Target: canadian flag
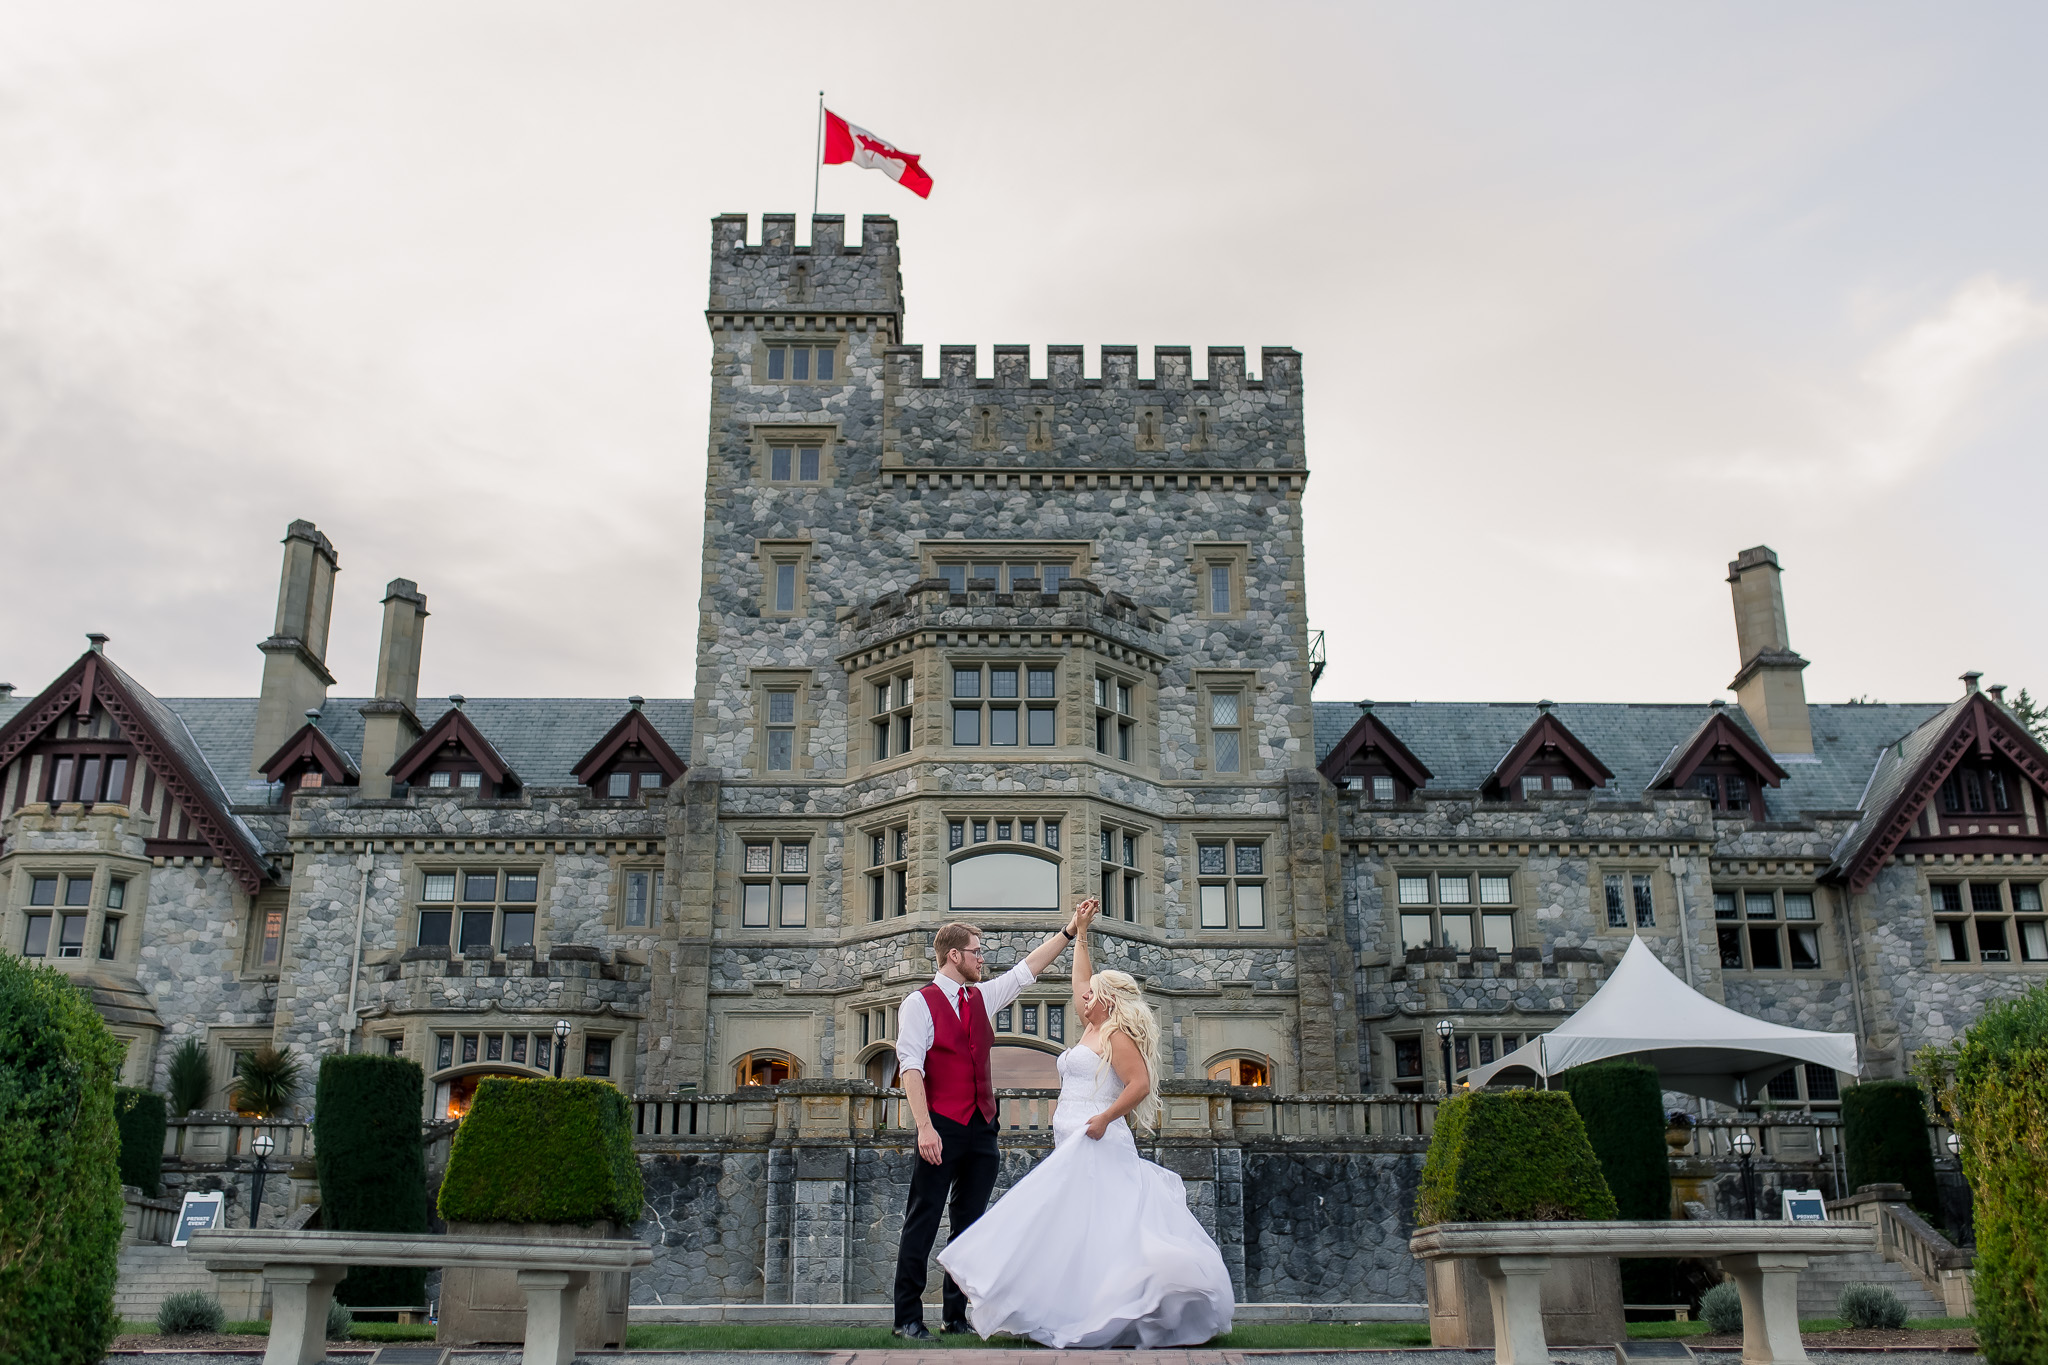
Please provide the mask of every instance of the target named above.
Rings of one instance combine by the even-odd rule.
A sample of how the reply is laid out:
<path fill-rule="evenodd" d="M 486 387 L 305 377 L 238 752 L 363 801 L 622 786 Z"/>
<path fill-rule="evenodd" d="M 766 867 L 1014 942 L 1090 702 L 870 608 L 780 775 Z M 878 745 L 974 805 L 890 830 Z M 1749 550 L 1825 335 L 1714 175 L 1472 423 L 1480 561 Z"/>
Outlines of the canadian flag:
<path fill-rule="evenodd" d="M 879 170 L 920 197 L 928 198 L 933 182 L 930 176 L 920 167 L 918 155 L 901 151 L 888 142 L 826 110 L 823 164 L 841 164 L 849 162 L 862 167 Z"/>

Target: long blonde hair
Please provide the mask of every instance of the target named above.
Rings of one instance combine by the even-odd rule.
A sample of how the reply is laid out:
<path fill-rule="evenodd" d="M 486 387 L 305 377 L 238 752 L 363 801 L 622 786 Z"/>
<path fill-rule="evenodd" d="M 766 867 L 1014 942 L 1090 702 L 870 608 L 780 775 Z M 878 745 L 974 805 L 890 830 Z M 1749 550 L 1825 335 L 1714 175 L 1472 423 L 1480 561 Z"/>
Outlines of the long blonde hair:
<path fill-rule="evenodd" d="M 1146 1002 L 1140 984 L 1129 974 L 1115 969 L 1095 973 L 1087 985 L 1092 995 L 1107 1002 L 1110 1011 L 1101 1026 L 1105 1046 L 1098 1069 L 1109 1064 L 1109 1034 L 1121 1031 L 1135 1045 L 1147 1069 L 1149 1085 L 1147 1094 L 1129 1115 L 1137 1124 L 1149 1128 L 1156 1127 L 1161 1108 L 1159 1083 L 1163 1070 L 1160 1057 L 1161 1032 L 1157 1019 Z"/>

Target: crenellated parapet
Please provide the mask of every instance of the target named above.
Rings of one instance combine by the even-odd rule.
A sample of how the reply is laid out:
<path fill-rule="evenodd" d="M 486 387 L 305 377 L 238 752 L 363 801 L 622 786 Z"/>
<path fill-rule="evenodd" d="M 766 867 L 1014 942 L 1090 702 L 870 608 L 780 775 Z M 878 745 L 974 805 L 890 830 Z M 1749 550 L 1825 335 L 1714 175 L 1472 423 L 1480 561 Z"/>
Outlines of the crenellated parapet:
<path fill-rule="evenodd" d="M 748 244 L 746 215 L 725 215 L 714 220 L 707 312 L 715 324 L 749 315 L 822 314 L 885 318 L 890 336 L 901 336 L 902 292 L 896 222 L 887 216 L 864 216 L 860 244 L 847 246 L 842 215 L 813 215 L 810 246 L 796 244 L 796 215 L 764 215 L 761 242 Z"/>
<path fill-rule="evenodd" d="M 938 375 L 924 375 L 924 349 L 914 345 L 888 348 L 883 354 L 885 389 L 884 460 L 911 466 L 952 466 L 1305 469 L 1300 354 L 1287 347 L 1262 348 L 1260 379 L 1247 378 L 1243 347 L 1209 347 L 1207 378 L 1195 379 L 1189 346 L 1155 347 L 1153 378 L 1140 378 L 1136 346 L 1103 346 L 1099 377 L 1086 376 L 1082 346 L 1048 346 L 1046 376 L 1031 376 L 1028 346 L 995 346 L 993 374 L 981 374 L 973 346 L 941 346 Z"/>
<path fill-rule="evenodd" d="M 1162 613 L 1085 579 L 1065 579 L 1057 592 L 997 592 L 988 580 L 970 580 L 967 592 L 952 592 L 944 578 L 922 580 L 843 612 L 839 621 L 846 645 L 838 659 L 851 672 L 916 647 L 971 644 L 1090 645 L 1104 653 L 1155 672 L 1166 663 L 1161 634 L 1167 619 Z"/>

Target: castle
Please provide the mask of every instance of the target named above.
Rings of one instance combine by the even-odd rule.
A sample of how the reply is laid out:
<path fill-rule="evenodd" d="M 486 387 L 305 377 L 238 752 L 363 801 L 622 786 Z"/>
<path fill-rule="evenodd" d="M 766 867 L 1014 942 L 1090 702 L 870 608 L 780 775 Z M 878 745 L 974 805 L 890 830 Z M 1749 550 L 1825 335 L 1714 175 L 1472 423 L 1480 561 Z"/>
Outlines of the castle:
<path fill-rule="evenodd" d="M 1432 1092 L 1582 1006 L 1635 934 L 1697 989 L 1751 1015 L 1858 1036 L 1867 1076 L 1900 1074 L 1914 1051 L 2047 975 L 2048 754 L 1974 673 L 1950 703 L 1822 706 L 1806 701 L 1773 551 L 1746 550 L 1728 567 L 1736 615 L 1734 705 L 1317 701 L 1301 525 L 1308 470 L 1301 356 L 1267 347 L 1253 379 L 1241 349 L 1159 348 L 1144 380 L 1135 347 L 1103 347 L 1100 378 L 1084 377 L 1081 347 L 1050 346 L 1042 379 L 1022 346 L 995 346 L 993 375 L 977 373 L 974 347 L 941 347 L 936 379 L 906 343 L 895 222 L 818 216 L 803 247 L 792 216 L 767 216 L 757 244 L 738 215 L 713 222 L 707 319 L 713 342 L 697 675 L 690 699 L 419 698 L 428 596 L 404 578 L 388 584 L 373 697 L 334 698 L 325 650 L 342 557 L 316 526 L 293 522 L 256 698 L 159 699 L 102 638 L 31 699 L 0 690 L 0 943 L 75 976 L 127 1047 L 126 1079 L 162 1088 L 172 1047 L 201 1040 L 224 1107 L 234 1056 L 264 1045 L 403 1054 L 427 1069 L 432 1117 L 460 1113 L 481 1075 L 594 1075 L 639 1095 L 712 1094 L 792 1080 L 892 1080 L 894 1005 L 931 972 L 930 934 L 954 917 L 983 925 L 994 962 L 1020 955 L 1073 899 L 1102 897 L 1099 962 L 1138 974 L 1163 1016 L 1175 1076 L 1294 1093 Z M 1077 1031 L 1056 972 L 1000 1019 L 999 1085 L 1034 1085 Z M 1805 1068 L 1769 1083 L 1776 1102 L 1828 1106 L 1850 1079 Z"/>

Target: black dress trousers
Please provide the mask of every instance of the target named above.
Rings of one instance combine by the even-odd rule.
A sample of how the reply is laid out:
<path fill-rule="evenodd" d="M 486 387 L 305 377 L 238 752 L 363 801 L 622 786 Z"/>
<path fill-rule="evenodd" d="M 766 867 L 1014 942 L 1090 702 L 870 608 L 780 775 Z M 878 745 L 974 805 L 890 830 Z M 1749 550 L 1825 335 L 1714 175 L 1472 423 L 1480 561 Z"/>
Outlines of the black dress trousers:
<path fill-rule="evenodd" d="M 895 1289 L 895 1325 L 899 1327 L 923 1320 L 922 1300 L 927 1280 L 927 1265 L 942 1214 L 950 1201 L 949 1237 L 956 1238 L 985 1211 L 999 1171 L 1000 1157 L 996 1128 L 977 1111 L 965 1125 L 935 1114 L 931 1118 L 942 1144 L 942 1160 L 934 1166 L 912 1151 L 914 1166 L 900 1244 Z M 944 1322 L 966 1321 L 967 1299 L 948 1274 L 943 1287 Z"/>

